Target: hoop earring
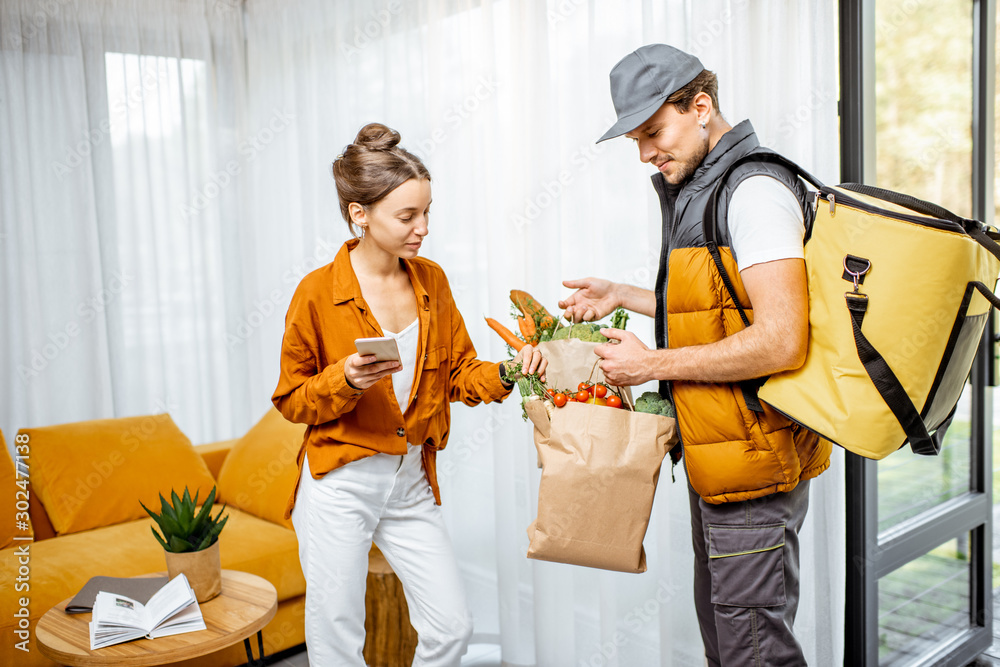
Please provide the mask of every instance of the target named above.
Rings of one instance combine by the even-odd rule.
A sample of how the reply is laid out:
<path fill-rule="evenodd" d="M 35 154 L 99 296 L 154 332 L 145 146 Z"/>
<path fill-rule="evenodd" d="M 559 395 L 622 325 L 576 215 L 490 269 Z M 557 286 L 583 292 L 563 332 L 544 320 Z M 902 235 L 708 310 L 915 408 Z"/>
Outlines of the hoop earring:
<path fill-rule="evenodd" d="M 367 225 L 361 225 L 361 234 L 360 239 L 363 241 L 365 237 Z"/>

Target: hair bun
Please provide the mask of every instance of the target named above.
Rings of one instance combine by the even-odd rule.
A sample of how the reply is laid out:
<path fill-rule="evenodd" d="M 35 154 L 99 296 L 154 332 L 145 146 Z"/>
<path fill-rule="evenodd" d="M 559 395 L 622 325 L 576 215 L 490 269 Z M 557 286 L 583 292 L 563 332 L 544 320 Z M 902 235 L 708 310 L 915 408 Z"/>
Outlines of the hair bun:
<path fill-rule="evenodd" d="M 362 128 L 359 132 L 355 140 L 355 144 L 371 150 L 387 150 L 396 146 L 401 140 L 400 134 L 394 130 L 380 123 L 370 123 Z"/>

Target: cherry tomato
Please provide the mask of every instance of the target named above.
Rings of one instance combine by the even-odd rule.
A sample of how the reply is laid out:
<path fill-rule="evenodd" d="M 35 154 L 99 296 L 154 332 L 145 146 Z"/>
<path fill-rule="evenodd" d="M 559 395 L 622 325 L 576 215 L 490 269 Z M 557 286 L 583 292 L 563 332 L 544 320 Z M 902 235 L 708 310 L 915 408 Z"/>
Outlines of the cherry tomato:
<path fill-rule="evenodd" d="M 547 389 L 547 393 L 551 396 L 555 397 L 556 392 L 555 390 L 550 388 L 551 389 Z"/>
<path fill-rule="evenodd" d="M 560 408 L 565 406 L 568 402 L 568 398 L 565 393 L 555 393 L 553 397 L 553 401 L 556 406 Z"/>
<path fill-rule="evenodd" d="M 593 391 L 595 397 L 600 398 L 604 398 L 607 394 L 608 390 L 606 386 L 601 384 L 594 386 Z"/>
<path fill-rule="evenodd" d="M 588 390 L 591 386 L 591 385 L 586 382 L 580 382 L 578 386 L 578 391 Z"/>
<path fill-rule="evenodd" d="M 582 390 L 576 393 L 575 399 L 577 402 L 586 403 L 590 398 L 589 392 L 585 390 Z"/>
<path fill-rule="evenodd" d="M 622 400 L 616 395 L 612 394 L 606 398 L 608 408 L 609 407 L 616 408 L 622 408 Z"/>
<path fill-rule="evenodd" d="M 597 397 L 593 397 L 585 402 L 589 404 L 602 405 L 607 405 L 607 400 L 603 398 Z"/>

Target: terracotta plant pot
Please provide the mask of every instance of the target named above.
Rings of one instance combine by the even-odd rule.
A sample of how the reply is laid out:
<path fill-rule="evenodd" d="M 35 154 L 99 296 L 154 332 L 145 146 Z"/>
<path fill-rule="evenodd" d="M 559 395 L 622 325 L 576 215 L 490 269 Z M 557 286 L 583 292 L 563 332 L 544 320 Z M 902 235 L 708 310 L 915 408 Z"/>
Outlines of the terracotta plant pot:
<path fill-rule="evenodd" d="M 180 553 L 165 552 L 168 574 L 171 580 L 178 574 L 184 573 L 195 594 L 197 601 L 203 603 L 217 596 L 221 591 L 221 563 L 219 551 L 219 543 L 217 540 L 213 545 L 200 551 Z"/>

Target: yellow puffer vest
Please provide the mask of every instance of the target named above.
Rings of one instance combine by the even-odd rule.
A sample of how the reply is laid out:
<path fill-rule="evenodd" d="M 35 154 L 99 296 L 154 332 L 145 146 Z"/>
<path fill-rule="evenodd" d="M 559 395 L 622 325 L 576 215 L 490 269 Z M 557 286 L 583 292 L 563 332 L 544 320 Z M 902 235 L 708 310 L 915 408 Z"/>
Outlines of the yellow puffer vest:
<path fill-rule="evenodd" d="M 760 412 L 748 408 L 741 384 L 670 382 L 690 485 L 705 501 L 716 504 L 746 500 L 791 490 L 801 481 L 816 477 L 830 465 L 831 444 L 763 404 Z M 666 185 L 660 174 L 654 175 L 654 184 L 660 196 L 664 220 L 664 244 L 657 284 L 657 347 L 675 348 L 716 342 L 743 329 L 744 324 L 709 251 L 702 226 L 703 211 L 718 179 L 736 159 L 761 149 L 750 124 L 746 120 L 725 134 L 704 160 L 690 180 L 680 187 Z M 751 323 L 752 310 L 730 248 L 726 212 L 733 189 L 745 178 L 761 173 L 776 178 L 790 187 L 805 207 L 807 193 L 794 175 L 775 164 L 754 162 L 739 166 L 727 180 L 720 197 L 716 236 L 724 266 Z"/>
<path fill-rule="evenodd" d="M 672 388 L 689 481 L 697 493 L 709 503 L 740 501 L 792 490 L 800 481 L 816 477 L 830 465 L 831 444 L 789 420 L 762 403 L 763 413 L 748 408 L 740 385 L 673 381 Z M 667 291 L 667 324 L 669 348 L 716 342 L 745 328 L 707 248 L 678 248 L 670 253 L 670 279 Z M 751 323 L 752 312 L 735 262 L 729 248 L 720 248 L 724 265 Z"/>

